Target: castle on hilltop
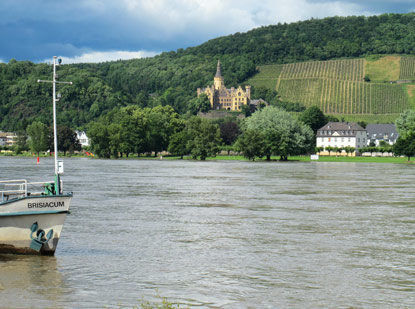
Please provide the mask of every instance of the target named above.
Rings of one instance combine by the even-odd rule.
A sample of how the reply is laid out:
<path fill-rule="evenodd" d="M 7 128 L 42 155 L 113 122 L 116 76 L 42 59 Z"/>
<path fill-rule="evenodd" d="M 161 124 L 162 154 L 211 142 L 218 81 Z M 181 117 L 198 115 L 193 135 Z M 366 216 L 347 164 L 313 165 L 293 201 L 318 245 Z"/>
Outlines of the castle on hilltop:
<path fill-rule="evenodd" d="M 222 75 L 221 70 L 220 60 L 218 60 L 216 76 L 214 78 L 214 85 L 210 87 L 206 88 L 197 88 L 197 94 L 198 98 L 201 94 L 206 94 L 211 104 L 211 108 L 217 110 L 222 109 L 229 110 L 238 111 L 242 110 L 242 105 L 250 105 L 251 87 L 252 86 L 246 85 L 245 90 L 240 86 L 237 88 L 233 87 L 229 89 L 225 88 L 224 79 Z"/>

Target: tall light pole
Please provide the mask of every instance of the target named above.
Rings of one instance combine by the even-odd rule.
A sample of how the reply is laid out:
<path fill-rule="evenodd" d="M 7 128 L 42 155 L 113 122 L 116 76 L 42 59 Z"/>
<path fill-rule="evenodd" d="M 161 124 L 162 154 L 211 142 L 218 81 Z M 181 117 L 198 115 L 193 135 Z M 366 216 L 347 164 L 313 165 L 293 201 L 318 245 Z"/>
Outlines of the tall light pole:
<path fill-rule="evenodd" d="M 57 81 L 56 68 L 56 66 L 60 64 L 61 63 L 61 59 L 59 59 L 58 64 L 56 63 L 57 57 L 58 56 L 54 56 L 53 59 L 53 79 L 52 81 L 44 80 L 38 80 L 39 84 L 40 82 L 53 83 L 53 115 L 54 137 L 54 147 L 55 169 L 55 188 L 56 194 L 60 194 L 60 181 L 59 177 L 58 158 L 57 132 L 56 109 L 56 100 L 57 102 L 56 93 L 56 85 L 57 83 L 62 84 L 68 84 L 72 85 L 72 82 L 69 82 Z"/>

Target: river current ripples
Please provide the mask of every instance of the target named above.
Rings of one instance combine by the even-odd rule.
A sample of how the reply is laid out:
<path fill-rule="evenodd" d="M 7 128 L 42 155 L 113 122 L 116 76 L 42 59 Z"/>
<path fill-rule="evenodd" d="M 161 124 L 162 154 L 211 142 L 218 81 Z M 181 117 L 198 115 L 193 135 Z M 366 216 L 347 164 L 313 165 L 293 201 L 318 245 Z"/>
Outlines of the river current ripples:
<path fill-rule="evenodd" d="M 65 158 L 64 190 L 74 192 L 70 215 L 66 220 L 55 257 L 0 255 L 0 308 L 112 308 L 139 306 L 142 302 L 161 303 L 161 296 L 183 307 L 222 308 L 298 308 L 345 307 L 406 308 L 415 307 L 415 166 L 398 164 L 267 162 L 216 161 L 212 162 L 153 160 L 101 160 Z M 35 158 L 18 158 L 0 157 L 0 179 L 53 180 L 53 159 L 42 157 L 38 166 Z"/>

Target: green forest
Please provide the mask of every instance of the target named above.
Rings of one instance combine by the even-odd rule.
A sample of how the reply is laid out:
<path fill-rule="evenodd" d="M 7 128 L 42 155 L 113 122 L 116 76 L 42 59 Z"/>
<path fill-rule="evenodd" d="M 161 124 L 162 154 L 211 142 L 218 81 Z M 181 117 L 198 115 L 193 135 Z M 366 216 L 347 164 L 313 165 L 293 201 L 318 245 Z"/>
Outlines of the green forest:
<path fill-rule="evenodd" d="M 211 84 L 215 73 L 217 60 L 221 60 L 226 87 L 230 87 L 245 83 L 257 73 L 259 66 L 350 58 L 362 58 L 372 55 L 384 55 L 393 54 L 408 55 L 415 54 L 415 14 L 386 14 L 368 17 L 358 16 L 315 19 L 287 24 L 280 24 L 257 28 L 245 33 L 239 33 L 214 39 L 195 47 L 167 52 L 150 58 L 92 64 L 81 64 L 61 65 L 58 69 L 59 79 L 63 81 L 72 81 L 74 85 L 66 85 L 58 87 L 61 97 L 58 106 L 58 123 L 72 128 L 83 129 L 87 128 L 88 124 L 108 114 L 113 110 L 133 105 L 139 108 L 162 106 L 171 106 L 178 115 L 195 114 L 196 89 Z M 0 63 L 0 130 L 15 131 L 23 130 L 35 120 L 51 126 L 52 103 L 52 85 L 36 83 L 38 79 L 51 79 L 51 64 L 36 64 L 29 61 L 17 61 L 12 59 L 7 63 Z M 356 76 L 360 76 L 360 61 L 354 61 L 354 67 L 348 74 L 350 81 L 346 84 L 330 82 L 323 83 L 318 87 L 327 87 L 326 96 L 346 93 L 351 97 L 369 97 L 367 87 L 352 88 Z M 411 77 L 412 61 L 405 61 L 400 77 Z M 371 111 L 368 105 L 355 105 L 358 109 Z M 261 92 L 253 88 L 253 98 L 258 98 Z M 400 91 L 396 91 L 397 100 L 402 100 Z M 291 87 L 287 79 L 285 89 Z M 313 101 L 312 96 L 308 95 L 307 100 Z M 287 70 L 283 74 L 295 74 Z"/>

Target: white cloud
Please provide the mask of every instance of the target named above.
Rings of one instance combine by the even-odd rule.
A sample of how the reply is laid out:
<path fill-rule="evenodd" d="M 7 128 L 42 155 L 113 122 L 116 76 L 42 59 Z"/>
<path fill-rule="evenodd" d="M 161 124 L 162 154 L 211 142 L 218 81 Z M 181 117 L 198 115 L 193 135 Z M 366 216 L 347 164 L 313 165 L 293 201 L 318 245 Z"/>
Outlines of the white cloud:
<path fill-rule="evenodd" d="M 31 0 L 0 0 L 0 32 L 5 37 L 0 53 L 1 59 L 29 59 L 37 61 L 47 57 L 48 53 L 67 55 L 70 62 L 94 62 L 150 56 L 156 55 L 148 50 L 167 51 L 198 45 L 214 38 L 239 32 L 245 32 L 258 27 L 332 16 L 373 15 L 388 11 L 393 4 L 407 11 L 415 0 L 198 0 L 73 0 L 69 1 Z M 137 50 L 142 52 L 122 52 L 128 50 Z M 89 53 L 96 50 L 108 52 Z M 49 29 L 55 30 L 49 34 Z M 77 57 L 71 55 L 83 55 Z"/>
<path fill-rule="evenodd" d="M 124 60 L 140 58 L 152 57 L 160 53 L 159 52 L 145 51 L 129 52 L 131 51 L 108 51 L 104 52 L 93 52 L 85 53 L 80 56 L 70 57 L 61 57 L 64 64 L 79 63 L 97 63 L 109 61 Z M 50 62 L 50 59 L 46 59 L 42 62 Z"/>
<path fill-rule="evenodd" d="M 211 34 L 211 36 L 243 32 L 259 26 L 274 24 L 281 22 L 295 22 L 313 17 L 318 18 L 330 16 L 366 15 L 371 13 L 364 11 L 363 7 L 359 4 L 343 1 L 321 1 L 313 2 L 309 0 L 232 0 L 206 0 L 155 0 L 151 1 L 135 0 L 122 0 L 121 5 L 130 18 L 134 18 L 143 24 L 150 25 L 153 30 L 151 35 L 159 39 L 163 37 L 183 34 L 191 32 L 195 35 Z"/>

